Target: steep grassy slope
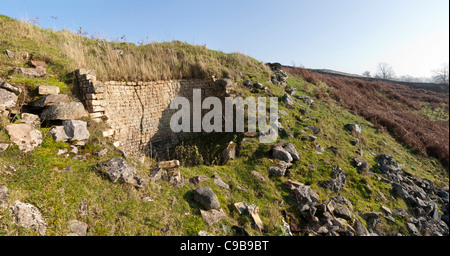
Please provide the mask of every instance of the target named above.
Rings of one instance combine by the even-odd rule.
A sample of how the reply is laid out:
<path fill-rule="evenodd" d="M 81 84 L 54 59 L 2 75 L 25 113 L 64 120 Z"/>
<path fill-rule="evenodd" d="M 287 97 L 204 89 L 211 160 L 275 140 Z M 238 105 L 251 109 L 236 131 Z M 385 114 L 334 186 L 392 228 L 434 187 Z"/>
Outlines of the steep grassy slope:
<path fill-rule="evenodd" d="M 260 144 L 257 138 L 246 137 L 242 134 L 215 134 L 194 139 L 177 148 L 178 157 L 185 164 L 180 170 L 185 179 L 185 185 L 177 189 L 165 181 L 158 181 L 138 190 L 128 184 L 112 183 L 107 176 L 99 172 L 97 163 L 121 155 L 113 146 L 111 140 L 101 137 L 102 125 L 86 119 L 92 136 L 79 153 L 86 156 L 85 162 L 57 154 L 59 149 L 70 149 L 68 144 L 55 142 L 47 128 L 39 128 L 45 137 L 43 143 L 33 151 L 24 154 L 15 145 L 0 154 L 0 185 L 7 185 L 10 205 L 17 200 L 35 205 L 42 213 L 48 225 L 47 235 L 67 235 L 70 231 L 67 224 L 75 218 L 88 224 L 88 235 L 197 235 L 201 229 L 215 235 L 233 235 L 232 226 L 241 226 L 254 235 L 287 235 L 282 219 L 293 222 L 303 228 L 297 235 L 309 234 L 299 214 L 296 201 L 284 184 L 289 179 L 310 185 L 318 194 L 321 200 L 327 200 L 340 194 L 320 187 L 318 182 L 330 179 L 332 166 L 338 166 L 347 174 L 347 181 L 341 194 L 351 201 L 355 212 L 379 212 L 382 205 L 395 209 L 408 209 L 404 201 L 391 195 L 392 186 L 376 177 L 379 173 L 374 155 L 384 153 L 392 154 L 398 162 L 405 164 L 405 171 L 417 176 L 431 180 L 437 187 L 448 186 L 448 173 L 436 159 L 419 155 L 405 145 L 398 142 L 387 132 L 378 130 L 376 125 L 347 110 L 343 104 L 332 97 L 334 89 L 323 82 L 312 83 L 303 77 L 292 75 L 288 80 L 289 85 L 297 89 L 297 94 L 311 96 L 316 102 L 310 107 L 287 108 L 280 102 L 280 109 L 287 112 L 280 122 L 292 136 L 283 133 L 280 139 L 294 144 L 300 155 L 300 160 L 294 164 L 288 177 L 271 178 L 267 169 L 275 164 L 269 153 L 271 145 Z M 11 75 L 12 68 L 25 65 L 26 61 L 19 57 L 11 59 L 0 53 L 0 77 L 15 85 L 24 84 L 32 89 L 41 84 L 55 84 L 67 93 L 72 91 L 70 72 L 81 66 L 95 69 L 101 79 L 147 79 L 188 78 L 206 75 L 231 76 L 239 84 L 235 93 L 242 96 L 282 97 L 285 93 L 283 88 L 266 82 L 270 75 L 268 68 L 248 57 L 238 54 L 226 54 L 178 42 L 137 46 L 83 38 L 65 31 L 57 32 L 42 29 L 0 16 L 1 50 L 26 51 L 33 54 L 33 58 L 47 60 L 49 75 L 44 78 L 32 79 Z M 197 188 L 187 180 L 197 175 L 203 175 L 211 178 L 204 183 L 216 193 L 226 217 L 212 226 L 206 225 L 200 214 L 200 205 L 194 201 L 192 190 Z M 38 234 L 15 224 L 10 209 L 0 210 L 0 235 L 34 235 Z M 262 234 L 254 228 L 249 215 L 238 215 L 231 204 L 241 201 L 258 206 L 265 229 Z M 237 158 L 224 165 L 218 165 L 218 155 L 230 140 L 238 144 Z M 397 216 L 394 223 L 382 219 L 382 228 L 386 234 L 394 235 L 399 232 L 406 235 L 405 218 Z M 140 176 L 146 178 L 155 161 L 147 157 L 143 162 L 131 157 L 126 160 L 136 167 Z M 350 162 L 356 155 L 366 161 L 374 169 L 368 174 L 360 174 Z M 268 92 L 252 92 L 253 88 L 241 86 L 246 77 L 269 86 Z M 316 142 L 303 141 L 300 136 L 312 134 L 308 127 L 314 125 L 321 129 Z M 362 125 L 363 133 L 355 136 L 343 128 L 348 122 Z M 9 121 L 5 119 L 0 125 L 0 141 L 10 141 L 3 127 Z M 216 185 L 212 176 L 219 176 L 231 189 L 224 189 Z M 359 156 L 351 141 L 359 138 L 363 156 Z M 259 181 L 251 173 L 255 169 L 265 177 L 265 181 Z M 104 156 L 98 157 L 93 154 L 106 147 L 109 152 Z M 87 215 L 79 211 L 84 200 L 87 204 Z M 118 58 L 122 58 L 129 68 L 118 65 Z M 331 147 L 337 148 L 341 153 L 333 154 Z M 319 153 L 315 142 L 325 149 Z M 67 166 L 72 166 L 70 170 L 62 170 Z M 189 161 L 203 164 L 191 165 Z"/>
<path fill-rule="evenodd" d="M 242 75 L 253 76 L 269 75 L 269 70 L 262 63 L 242 54 L 237 53 L 227 54 L 222 52 L 210 50 L 203 46 L 194 46 L 178 41 L 163 43 L 144 44 L 139 46 L 130 43 L 106 41 L 98 38 L 94 39 L 72 33 L 66 30 L 56 31 L 48 29 L 43 29 L 36 26 L 0 15 L 0 53 L 8 49 L 18 53 L 12 60 L 2 53 L 0 57 L 0 73 L 3 77 L 10 72 L 12 67 L 22 66 L 24 63 L 21 52 L 26 52 L 32 55 L 33 59 L 46 61 L 49 65 L 49 73 L 54 75 L 62 81 L 69 79 L 68 75 L 76 69 L 84 67 L 95 70 L 99 80 L 128 80 L 141 81 L 188 78 L 202 78 L 214 75 L 220 77 L 230 77 L 237 78 Z"/>

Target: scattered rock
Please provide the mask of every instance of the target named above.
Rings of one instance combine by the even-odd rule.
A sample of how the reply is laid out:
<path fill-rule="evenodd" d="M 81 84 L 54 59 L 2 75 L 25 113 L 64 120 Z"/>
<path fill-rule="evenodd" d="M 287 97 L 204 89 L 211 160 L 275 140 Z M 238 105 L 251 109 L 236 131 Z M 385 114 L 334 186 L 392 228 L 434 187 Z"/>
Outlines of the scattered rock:
<path fill-rule="evenodd" d="M 279 146 L 275 146 L 272 150 L 272 155 L 273 157 L 282 161 L 288 162 L 289 163 L 293 161 L 293 158 L 290 153 L 283 148 L 284 147 Z"/>
<path fill-rule="evenodd" d="M 84 108 L 83 104 L 79 102 L 61 102 L 54 105 L 48 107 L 42 112 L 41 117 L 42 120 L 73 120 L 80 119 L 80 118 L 88 116 L 87 112 Z"/>
<path fill-rule="evenodd" d="M 30 228 L 34 231 L 39 233 L 40 235 L 44 236 L 46 235 L 47 225 L 42 216 L 41 212 L 34 206 L 30 204 L 19 202 L 21 201 L 16 201 L 12 207 L 11 206 L 12 213 L 14 217 L 16 223 L 21 226 L 26 228 Z"/>
<path fill-rule="evenodd" d="M 216 194 L 208 187 L 204 186 L 200 187 L 198 187 L 194 192 L 194 199 L 205 207 L 206 210 L 215 209 L 220 208 L 220 204 Z"/>
<path fill-rule="evenodd" d="M 300 159 L 299 155 L 295 147 L 292 143 L 288 143 L 283 149 L 288 152 L 291 156 L 294 162 L 295 161 L 299 161 Z"/>
<path fill-rule="evenodd" d="M 38 94 L 41 95 L 47 95 L 51 94 L 55 95 L 59 94 L 60 90 L 61 89 L 57 86 L 46 86 L 42 85 L 38 87 Z"/>
<path fill-rule="evenodd" d="M 22 114 L 21 115 L 21 120 L 20 120 L 22 123 L 27 124 L 31 126 L 35 126 L 40 125 L 40 119 L 38 115 L 36 115 L 28 113 L 24 113 Z"/>
<path fill-rule="evenodd" d="M 51 95 L 47 95 L 31 103 L 30 102 L 30 106 L 38 108 L 41 108 L 56 105 L 60 103 L 65 103 L 69 102 L 69 98 L 68 95 L 64 94 L 49 94 Z"/>
<path fill-rule="evenodd" d="M 234 204 L 233 203 L 233 207 L 238 213 L 240 215 L 246 212 L 247 210 L 248 205 L 246 203 L 242 202 L 239 202 Z"/>
<path fill-rule="evenodd" d="M 62 155 L 68 153 L 68 149 L 66 148 L 62 149 L 59 149 L 57 153 L 57 155 Z"/>
<path fill-rule="evenodd" d="M 69 140 L 70 138 L 66 133 L 64 129 L 64 126 L 54 126 L 50 131 L 50 133 L 56 142 L 65 142 Z"/>
<path fill-rule="evenodd" d="M 21 74 L 25 76 L 32 77 L 42 77 L 46 75 L 46 71 L 44 67 L 40 66 L 39 66 L 35 68 L 30 68 L 16 67 L 14 70 L 13 74 Z"/>
<path fill-rule="evenodd" d="M 151 182 L 154 182 L 161 179 L 162 178 L 163 170 L 162 168 L 152 168 L 154 169 L 150 169 L 149 178 Z"/>
<path fill-rule="evenodd" d="M 0 153 L 4 151 L 9 147 L 9 143 L 0 143 Z"/>
<path fill-rule="evenodd" d="M 361 127 L 357 124 L 349 124 L 345 125 L 345 128 L 350 131 L 353 132 L 358 133 L 356 134 L 361 134 L 362 132 L 362 131 Z"/>
<path fill-rule="evenodd" d="M 230 189 L 229 185 L 224 182 L 219 178 L 215 178 L 217 179 L 214 179 L 214 183 L 221 188 L 229 190 L 227 189 Z"/>
<path fill-rule="evenodd" d="M 202 230 L 198 232 L 198 236 L 214 236 L 205 231 Z"/>
<path fill-rule="evenodd" d="M 64 130 L 67 136 L 73 141 L 85 141 L 89 139 L 90 135 L 89 131 L 87 129 L 87 122 L 79 120 L 64 120 L 63 123 Z"/>
<path fill-rule="evenodd" d="M 189 179 L 189 183 L 190 182 L 195 185 L 198 186 L 199 186 L 205 181 L 209 180 L 209 178 L 205 176 L 201 175 L 199 175 L 194 177 L 193 177 Z"/>
<path fill-rule="evenodd" d="M 72 157 L 72 159 L 80 161 L 86 161 L 87 159 L 88 158 L 84 155 L 76 155 Z"/>
<path fill-rule="evenodd" d="M 100 157 L 101 157 L 107 154 L 108 150 L 109 149 L 105 148 L 95 153 L 95 156 Z"/>
<path fill-rule="evenodd" d="M 87 232 L 88 226 L 86 223 L 76 220 L 70 220 L 69 223 L 69 228 L 72 233 L 68 235 L 84 236 L 87 236 Z"/>
<path fill-rule="evenodd" d="M 19 149 L 25 152 L 32 150 L 41 144 L 43 139 L 42 134 L 40 131 L 29 125 L 25 124 L 12 124 L 5 127 L 10 137 L 10 140 L 15 144 L 19 146 Z"/>
<path fill-rule="evenodd" d="M 381 208 L 381 210 L 387 214 L 392 216 L 393 215 L 392 211 L 388 208 L 386 206 L 382 205 Z"/>
<path fill-rule="evenodd" d="M 314 102 L 315 101 L 311 99 L 311 97 L 303 95 L 294 95 L 294 97 L 303 101 L 307 106 L 311 106 Z"/>
<path fill-rule="evenodd" d="M 409 232 L 415 236 L 420 236 L 420 233 L 417 228 L 413 223 L 407 223 L 406 225 Z"/>
<path fill-rule="evenodd" d="M 3 89 L 0 88 L 0 111 L 1 111 L 14 108 L 16 105 L 16 104 L 18 97 L 14 93 L 7 90 Z"/>
<path fill-rule="evenodd" d="M 5 210 L 8 206 L 8 197 L 9 199 L 8 191 L 7 187 L 5 185 L 1 185 L 0 188 L 0 211 L 1 211 Z"/>
<path fill-rule="evenodd" d="M 3 89 L 7 90 L 17 95 L 19 95 L 21 92 L 20 88 L 18 88 L 10 84 L 5 81 L 3 81 L 0 77 L 0 88 Z"/>
<path fill-rule="evenodd" d="M 225 213 L 224 213 L 223 209 L 217 210 L 213 209 L 206 211 L 204 211 L 200 209 L 200 212 L 203 220 L 210 226 L 211 226 L 219 221 L 224 217 L 225 217 Z"/>
<path fill-rule="evenodd" d="M 175 168 L 179 168 L 180 166 L 180 162 L 177 160 L 173 160 L 169 161 L 163 161 L 158 163 L 158 168 L 168 169 Z"/>
<path fill-rule="evenodd" d="M 263 84 L 258 82 L 254 83 L 253 82 L 253 87 L 256 89 L 265 90 L 266 88 L 267 87 Z"/>
<path fill-rule="evenodd" d="M 88 214 L 88 204 L 87 199 L 83 199 L 81 204 L 79 208 L 80 215 L 83 216 L 87 216 Z"/>
<path fill-rule="evenodd" d="M 253 86 L 253 82 L 250 80 L 245 80 L 243 83 L 243 85 L 249 87 Z"/>
<path fill-rule="evenodd" d="M 118 182 L 122 182 L 131 184 L 137 188 L 141 188 L 144 186 L 148 185 L 148 183 L 137 175 L 136 170 L 130 165 L 121 157 L 116 157 L 106 161 L 98 163 L 99 167 L 108 174 L 109 178 L 113 183 Z"/>
<path fill-rule="evenodd" d="M 34 67 L 38 67 L 40 66 L 45 68 L 46 66 L 47 68 L 47 64 L 46 61 L 40 60 L 31 60 L 27 63 L 31 66 Z"/>
<path fill-rule="evenodd" d="M 226 163 L 230 160 L 231 160 L 235 159 L 236 155 L 236 143 L 232 141 L 227 145 L 227 146 L 222 152 L 222 158 L 224 162 L 225 163 Z"/>
<path fill-rule="evenodd" d="M 286 106 L 286 107 L 290 108 L 294 108 L 294 102 L 290 95 L 288 94 L 284 94 L 284 97 L 283 95 L 282 100 Z"/>
<path fill-rule="evenodd" d="M 369 234 L 369 232 L 362 222 L 357 218 L 356 217 L 354 225 L 355 233 L 358 236 L 368 236 Z"/>
<path fill-rule="evenodd" d="M 10 50 L 5 50 L 5 55 L 6 53 L 7 57 L 11 59 L 14 58 L 15 54 L 15 52 Z"/>
<path fill-rule="evenodd" d="M 219 79 L 216 81 L 217 85 L 218 85 L 222 87 L 226 87 L 225 88 L 233 85 L 233 83 L 231 79 L 227 78 L 221 78 L 223 79 Z"/>
<path fill-rule="evenodd" d="M 179 168 L 173 168 L 169 170 L 168 170 L 166 174 L 163 177 L 164 180 L 168 180 L 169 183 L 174 187 L 180 187 L 184 186 L 184 177 L 182 176 L 180 171 Z"/>
<path fill-rule="evenodd" d="M 251 171 L 251 174 L 257 179 L 262 182 L 266 181 L 265 177 L 260 173 L 256 171 Z"/>
<path fill-rule="evenodd" d="M 324 188 L 329 189 L 333 191 L 338 192 L 342 189 L 346 182 L 346 176 L 345 172 L 335 165 L 332 169 L 332 179 L 327 181 L 322 181 L 318 182 L 318 185 Z"/>
<path fill-rule="evenodd" d="M 256 205 L 252 204 L 247 206 L 247 210 L 252 218 L 254 222 L 255 225 L 259 231 L 259 232 L 263 232 L 264 228 L 264 225 L 261 220 L 258 214 L 259 213 L 259 209 Z"/>
<path fill-rule="evenodd" d="M 359 158 L 353 158 L 352 162 L 356 167 L 359 173 L 368 173 L 369 169 L 368 165 L 363 159 Z"/>
<path fill-rule="evenodd" d="M 310 129 L 314 134 L 316 134 L 320 133 L 321 129 L 318 127 L 314 126 L 310 126 L 306 128 Z"/>

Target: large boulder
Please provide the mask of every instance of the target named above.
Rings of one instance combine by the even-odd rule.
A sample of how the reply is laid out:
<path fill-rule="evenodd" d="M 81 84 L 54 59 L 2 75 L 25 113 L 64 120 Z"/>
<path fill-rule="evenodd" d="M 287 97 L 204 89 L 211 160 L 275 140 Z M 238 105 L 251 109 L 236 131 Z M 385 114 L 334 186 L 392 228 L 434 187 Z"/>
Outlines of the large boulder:
<path fill-rule="evenodd" d="M 20 120 L 22 123 L 27 124 L 32 126 L 36 126 L 40 124 L 40 119 L 38 115 L 27 113 L 23 113 L 22 115 L 21 113 L 21 118 Z"/>
<path fill-rule="evenodd" d="M 46 75 L 46 71 L 44 67 L 40 66 L 39 66 L 35 68 L 30 68 L 16 67 L 14 70 L 14 74 L 21 74 L 25 76 L 32 77 L 42 77 Z"/>
<path fill-rule="evenodd" d="M 89 139 L 90 135 L 89 131 L 87 129 L 87 122 L 79 120 L 65 120 L 67 121 L 63 121 L 63 125 L 66 135 L 74 141 L 84 141 Z"/>
<path fill-rule="evenodd" d="M 232 141 L 227 145 L 227 146 L 222 152 L 222 158 L 224 162 L 225 163 L 226 163 L 230 160 L 231 160 L 235 159 L 236 155 L 236 143 Z"/>
<path fill-rule="evenodd" d="M 69 140 L 70 138 L 66 133 L 64 127 L 65 126 L 54 126 L 50 131 L 50 133 L 56 142 L 65 142 Z"/>
<path fill-rule="evenodd" d="M 273 157 L 282 161 L 288 162 L 289 163 L 293 161 L 293 157 L 291 155 L 287 150 L 280 146 L 275 146 L 272 150 L 272 155 Z"/>
<path fill-rule="evenodd" d="M 137 188 L 141 188 L 149 183 L 138 176 L 135 168 L 129 164 L 121 157 L 116 157 L 106 161 L 98 163 L 98 165 L 102 171 L 106 172 L 108 176 L 113 183 L 118 182 L 128 183 L 131 184 Z"/>
<path fill-rule="evenodd" d="M 64 94 L 52 94 L 45 96 L 35 101 L 30 104 L 33 107 L 37 107 L 41 108 L 42 107 L 46 107 L 58 104 L 59 103 L 65 103 L 69 101 L 69 99 L 68 95 Z"/>
<path fill-rule="evenodd" d="M 285 151 L 287 151 L 291 156 L 294 162 L 295 161 L 299 161 L 300 159 L 300 157 L 295 147 L 292 143 L 288 143 L 287 145 L 283 147 Z"/>
<path fill-rule="evenodd" d="M 286 107 L 291 108 L 295 107 L 294 106 L 294 102 L 290 95 L 289 94 L 285 94 L 282 98 L 282 100 L 286 106 Z"/>
<path fill-rule="evenodd" d="M 19 225 L 26 228 L 29 228 L 43 236 L 46 235 L 47 225 L 42 216 L 41 212 L 34 206 L 30 204 L 19 202 L 21 201 L 16 201 L 11 208 L 15 221 Z"/>
<path fill-rule="evenodd" d="M 14 144 L 18 145 L 20 150 L 27 152 L 33 149 L 42 143 L 43 137 L 41 132 L 32 126 L 25 124 L 12 124 L 5 127 L 10 137 L 10 139 Z"/>
<path fill-rule="evenodd" d="M 11 92 L 7 90 L 3 89 L 0 88 L 0 111 L 13 108 L 17 105 L 16 104 L 18 98 L 15 93 Z"/>
<path fill-rule="evenodd" d="M 194 200 L 195 200 L 204 206 L 205 209 L 207 210 L 220 208 L 220 203 L 217 196 L 209 187 L 203 186 L 202 187 L 198 187 L 194 192 Z"/>
<path fill-rule="evenodd" d="M 50 106 L 43 111 L 41 115 L 41 119 L 44 120 L 72 120 L 77 119 L 88 116 L 88 114 L 84 107 L 82 103 L 78 102 L 62 102 L 55 105 Z"/>

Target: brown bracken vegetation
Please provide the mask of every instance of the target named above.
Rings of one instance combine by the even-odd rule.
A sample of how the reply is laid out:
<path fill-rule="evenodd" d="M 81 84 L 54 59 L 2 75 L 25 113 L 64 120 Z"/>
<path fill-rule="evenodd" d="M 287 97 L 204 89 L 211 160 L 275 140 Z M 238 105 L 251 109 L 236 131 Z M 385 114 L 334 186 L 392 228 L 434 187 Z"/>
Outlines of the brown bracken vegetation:
<path fill-rule="evenodd" d="M 417 113 L 421 110 L 424 103 L 431 105 L 429 106 L 445 105 L 445 110 L 448 114 L 449 98 L 449 93 L 440 93 L 429 90 L 421 89 L 399 84 L 377 81 L 368 81 L 360 79 L 343 77 L 321 74 L 302 68 L 284 67 L 284 70 L 292 75 L 302 77 L 305 81 L 316 84 L 324 83 L 333 88 L 328 96 L 340 102 L 348 109 L 354 113 L 363 117 L 372 123 L 380 130 L 387 130 L 399 141 L 407 145 L 422 155 L 426 155 L 434 157 L 439 160 L 448 171 L 449 165 L 449 121 L 433 121 Z M 324 97 L 324 92 L 317 92 L 319 97 Z"/>

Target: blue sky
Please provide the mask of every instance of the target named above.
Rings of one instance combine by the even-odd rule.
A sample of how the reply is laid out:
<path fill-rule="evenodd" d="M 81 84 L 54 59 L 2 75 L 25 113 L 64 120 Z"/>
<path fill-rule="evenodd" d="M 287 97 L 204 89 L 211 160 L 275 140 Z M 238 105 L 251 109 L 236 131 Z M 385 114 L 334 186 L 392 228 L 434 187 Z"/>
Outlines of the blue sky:
<path fill-rule="evenodd" d="M 76 31 L 80 27 L 91 34 L 99 34 L 103 37 L 119 38 L 125 35 L 127 41 L 133 42 L 144 41 L 167 41 L 178 40 L 200 45 L 205 45 L 211 49 L 227 52 L 240 52 L 265 62 L 280 62 L 287 65 L 293 64 L 310 68 L 325 68 L 358 74 L 368 70 L 374 73 L 378 62 L 386 62 L 392 65 L 397 75 L 430 76 L 431 70 L 449 62 L 449 1 L 445 0 L 375 0 L 343 0 L 339 1 L 323 0 L 308 1 L 304 0 L 229 0 L 225 1 L 205 0 L 153 0 L 147 1 L 129 0 L 125 1 L 85 0 L 42 0 L 38 1 L 32 0 L 0 0 L 0 13 L 18 19 L 33 19 L 38 17 L 42 27 L 58 29 L 65 28 Z M 56 21 L 51 16 L 57 17 Z"/>

